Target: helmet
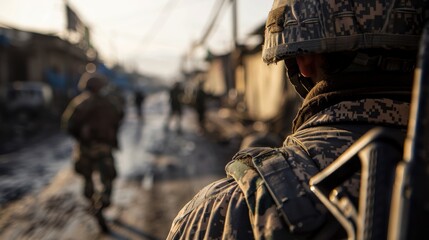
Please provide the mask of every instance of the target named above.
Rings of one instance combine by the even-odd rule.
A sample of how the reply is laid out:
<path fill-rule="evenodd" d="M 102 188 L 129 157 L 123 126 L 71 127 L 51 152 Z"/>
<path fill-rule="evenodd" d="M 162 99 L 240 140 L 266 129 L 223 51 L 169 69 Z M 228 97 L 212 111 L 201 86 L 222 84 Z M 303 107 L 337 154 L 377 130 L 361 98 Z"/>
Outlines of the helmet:
<path fill-rule="evenodd" d="M 413 50 L 417 49 L 421 32 L 428 15 L 429 1 L 409 0 L 398 1 L 392 0 L 376 0 L 372 1 L 356 0 L 274 0 L 273 6 L 266 23 L 263 58 L 266 63 L 273 63 L 305 53 L 323 53 L 347 51 L 354 51 L 360 49 L 392 49 Z"/>
<path fill-rule="evenodd" d="M 78 86 L 81 91 L 86 90 L 95 93 L 97 92 L 105 86 L 107 85 L 107 80 L 105 76 L 97 73 L 93 73 L 85 72 L 81 77 L 79 81 Z"/>
<path fill-rule="evenodd" d="M 383 0 L 368 1 L 360 0 L 354 1 L 346 0 L 342 1 L 332 0 L 274 0 L 274 4 L 266 22 L 263 58 L 266 63 L 273 63 L 302 53 L 317 53 L 347 51 L 361 49 L 375 48 L 412 50 L 417 48 L 421 32 L 428 15 L 428 1 L 405 1 Z"/>
<path fill-rule="evenodd" d="M 289 78 L 299 94 L 304 98 L 314 85 L 311 80 L 300 75 L 299 70 L 294 57 L 303 54 L 314 54 L 323 53 L 326 60 L 326 75 L 347 71 L 368 71 L 375 70 L 394 71 L 406 73 L 411 72 L 414 67 L 416 54 L 422 29 L 429 15 L 429 2 L 417 0 L 376 0 L 372 1 L 354 0 L 274 0 L 273 6 L 266 23 L 263 57 L 264 61 L 269 64 L 284 60 L 288 71 Z"/>

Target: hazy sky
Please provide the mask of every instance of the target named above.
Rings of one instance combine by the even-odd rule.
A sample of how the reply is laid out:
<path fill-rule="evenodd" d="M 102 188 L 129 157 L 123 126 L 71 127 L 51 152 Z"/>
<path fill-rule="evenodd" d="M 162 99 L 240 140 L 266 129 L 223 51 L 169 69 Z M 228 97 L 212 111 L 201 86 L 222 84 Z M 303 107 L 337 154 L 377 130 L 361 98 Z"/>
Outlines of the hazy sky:
<path fill-rule="evenodd" d="M 68 0 L 69 4 L 80 17 L 82 21 L 90 27 L 92 42 L 100 53 L 103 60 L 108 63 L 117 62 L 144 72 L 169 77 L 174 76 L 178 71 L 181 57 L 189 50 L 192 42 L 200 39 L 208 23 L 213 9 L 221 0 L 75 0 Z M 0 0 L 0 23 L 25 30 L 52 33 L 60 35 L 64 33 L 66 24 L 64 0 Z M 238 21 L 239 39 L 244 39 L 245 35 L 264 23 L 272 4 L 272 0 L 238 0 Z M 209 39 L 208 44 L 212 51 L 220 53 L 229 49 L 232 43 L 231 5 L 229 3 L 220 16 L 219 21 Z"/>

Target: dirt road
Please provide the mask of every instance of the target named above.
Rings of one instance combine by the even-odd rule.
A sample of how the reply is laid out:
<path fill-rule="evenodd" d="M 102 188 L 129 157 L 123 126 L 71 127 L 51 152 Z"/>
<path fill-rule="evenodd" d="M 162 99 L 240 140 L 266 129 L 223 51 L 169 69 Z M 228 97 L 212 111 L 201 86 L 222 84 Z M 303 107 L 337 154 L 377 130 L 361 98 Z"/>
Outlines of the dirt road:
<path fill-rule="evenodd" d="M 120 177 L 115 181 L 113 196 L 113 205 L 104 211 L 105 216 L 111 230 L 111 234 L 102 234 L 96 220 L 88 211 L 88 204 L 81 194 L 82 179 L 71 170 L 71 163 L 66 164 L 47 186 L 35 194 L 29 195 L 0 209 L 0 239 L 77 239 L 81 240 L 90 239 L 165 239 L 173 219 L 182 206 L 200 189 L 207 184 L 224 176 L 224 167 L 238 148 L 239 141 L 232 140 L 227 144 L 216 139 L 199 134 L 195 122 L 196 118 L 193 112 L 189 110 L 185 111 L 183 122 L 183 134 L 178 134 L 173 131 L 164 130 L 164 121 L 166 114 L 166 97 L 161 95 L 148 98 L 144 121 L 140 121 L 131 110 L 127 113 L 127 117 L 121 130 L 121 149 L 115 155 Z"/>

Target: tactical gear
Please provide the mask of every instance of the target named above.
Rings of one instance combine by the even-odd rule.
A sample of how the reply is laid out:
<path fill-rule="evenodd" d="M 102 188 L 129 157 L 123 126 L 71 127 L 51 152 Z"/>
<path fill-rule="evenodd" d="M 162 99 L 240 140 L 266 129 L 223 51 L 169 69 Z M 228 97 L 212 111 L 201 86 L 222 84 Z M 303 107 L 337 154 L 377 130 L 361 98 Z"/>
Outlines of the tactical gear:
<path fill-rule="evenodd" d="M 320 1 L 310 0 L 275 0 L 273 6 L 266 23 L 263 58 L 266 63 L 274 63 L 300 54 L 338 52 L 345 51 L 354 51 L 360 49 L 390 49 L 417 50 L 420 36 L 425 22 L 429 18 L 428 1 L 394 1 L 390 0 L 384 1 L 379 0 L 373 1 L 347 1 L 324 0 Z"/>
<path fill-rule="evenodd" d="M 429 234 L 429 229 L 427 223 L 429 216 L 429 211 L 428 207 L 429 199 L 429 193 L 427 190 L 427 184 L 429 181 L 429 157 L 429 151 L 427 141 L 429 138 L 429 99 L 428 95 L 429 83 L 429 22 L 427 22 L 420 44 L 418 63 L 415 73 L 412 104 L 410 116 L 409 128 L 407 134 L 407 140 L 404 146 L 405 155 L 402 162 L 398 165 L 393 192 L 391 211 L 393 216 L 390 217 L 389 228 L 389 239 L 425 239 Z"/>
<path fill-rule="evenodd" d="M 308 190 L 305 186 L 309 180 L 307 176 L 316 174 L 319 170 L 313 161 L 302 148 L 295 146 L 290 146 L 287 148 L 249 148 L 238 153 L 233 157 L 233 161 L 228 164 L 226 168 L 227 173 L 237 181 L 241 189 L 245 189 L 249 188 L 249 182 L 245 181 L 245 175 L 249 168 L 257 170 L 274 202 L 280 215 L 288 226 L 290 232 L 294 233 L 298 233 L 314 231 L 324 223 L 326 211 L 321 206 L 315 207 L 320 204 L 313 194 L 309 194 Z M 298 171 L 292 167 L 296 162 L 300 163 Z M 296 173 L 300 171 L 302 174 Z"/>
<path fill-rule="evenodd" d="M 389 217 L 389 211 L 391 203 L 391 190 L 394 184 L 394 177 L 397 166 L 403 155 L 402 149 L 404 144 L 405 132 L 400 133 L 382 128 L 374 128 L 358 140 L 330 165 L 310 179 L 311 190 L 316 194 L 321 201 L 343 227 L 347 233 L 348 239 L 366 239 L 370 240 L 383 239 L 392 239 L 387 237 Z M 361 175 L 359 202 L 358 206 L 352 204 L 347 194 L 343 194 L 341 186 L 342 183 L 357 173 Z"/>
<path fill-rule="evenodd" d="M 295 56 L 303 54 L 321 54 L 328 66 L 322 66 L 328 77 L 314 85 L 304 79 L 295 79 L 306 99 L 296 119 L 293 134 L 287 137 L 282 148 L 274 149 L 249 150 L 239 153 L 226 169 L 228 177 L 211 184 L 198 193 L 180 212 L 174 221 L 167 239 L 320 239 L 338 239 L 336 235 L 325 235 L 324 227 L 331 224 L 321 223 L 325 211 L 310 193 L 308 181 L 315 173 L 326 168 L 365 133 L 375 127 L 385 127 L 395 135 L 405 134 L 407 128 L 410 105 L 410 89 L 402 80 L 411 80 L 409 73 L 414 69 L 414 60 L 422 28 L 429 15 L 428 1 L 388 1 L 288 0 L 275 0 L 266 25 L 263 58 L 266 63 L 274 63 L 285 59 L 289 77 L 299 77 L 299 69 L 293 65 Z M 357 206 L 361 177 L 358 173 L 339 185 L 341 194 L 347 195 L 348 202 L 343 204 L 341 196 L 333 196 L 342 207 Z M 396 86 L 391 86 L 387 79 L 394 79 Z M 339 53 L 340 57 L 332 55 Z"/>
<path fill-rule="evenodd" d="M 174 221 L 168 239 L 327 239 L 338 239 L 335 231 L 327 234 L 326 230 L 331 223 L 323 220 L 325 211 L 310 192 L 308 182 L 314 173 L 327 167 L 364 133 L 376 126 L 387 126 L 391 132 L 405 132 L 408 120 L 409 103 L 399 100 L 404 96 L 393 91 L 389 98 L 383 98 L 383 94 L 370 93 L 366 96 L 366 89 L 355 89 L 351 92 L 340 93 L 342 89 L 331 86 L 317 86 L 311 91 L 318 91 L 316 95 L 309 94 L 310 98 L 305 100 L 303 109 L 299 114 L 294 133 L 288 137 L 281 148 L 277 149 L 246 150 L 237 154 L 226 169 L 228 177 L 207 186 L 183 208 Z M 352 179 L 342 185 L 353 204 L 357 204 L 359 192 L 359 175 L 355 175 Z M 340 101 L 345 96 L 349 97 L 344 101 Z"/>
<path fill-rule="evenodd" d="M 85 72 L 82 76 L 79 81 L 78 86 L 81 91 L 87 90 L 95 93 L 96 92 L 100 91 L 100 89 L 101 89 L 107 85 L 107 81 L 106 77 L 100 74 L 96 73 L 91 73 Z"/>

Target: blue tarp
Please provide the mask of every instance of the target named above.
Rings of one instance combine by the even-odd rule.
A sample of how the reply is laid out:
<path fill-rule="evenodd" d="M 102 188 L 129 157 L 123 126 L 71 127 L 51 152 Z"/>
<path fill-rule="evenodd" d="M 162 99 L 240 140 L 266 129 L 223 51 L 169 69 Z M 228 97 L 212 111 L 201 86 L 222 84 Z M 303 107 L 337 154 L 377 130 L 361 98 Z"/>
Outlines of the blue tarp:
<path fill-rule="evenodd" d="M 98 72 L 108 77 L 112 83 L 113 84 L 118 87 L 124 90 L 130 89 L 131 88 L 130 79 L 128 75 L 126 74 L 120 73 L 110 69 L 104 64 L 103 63 L 99 63 L 97 66 L 97 72 Z"/>
<path fill-rule="evenodd" d="M 0 35 L 0 46 L 8 46 L 10 43 L 8 38 L 4 35 Z"/>
<path fill-rule="evenodd" d="M 66 78 L 65 76 L 59 73 L 53 69 L 49 69 L 45 71 L 45 75 L 48 82 L 54 90 L 63 90 L 65 91 L 67 89 Z"/>

